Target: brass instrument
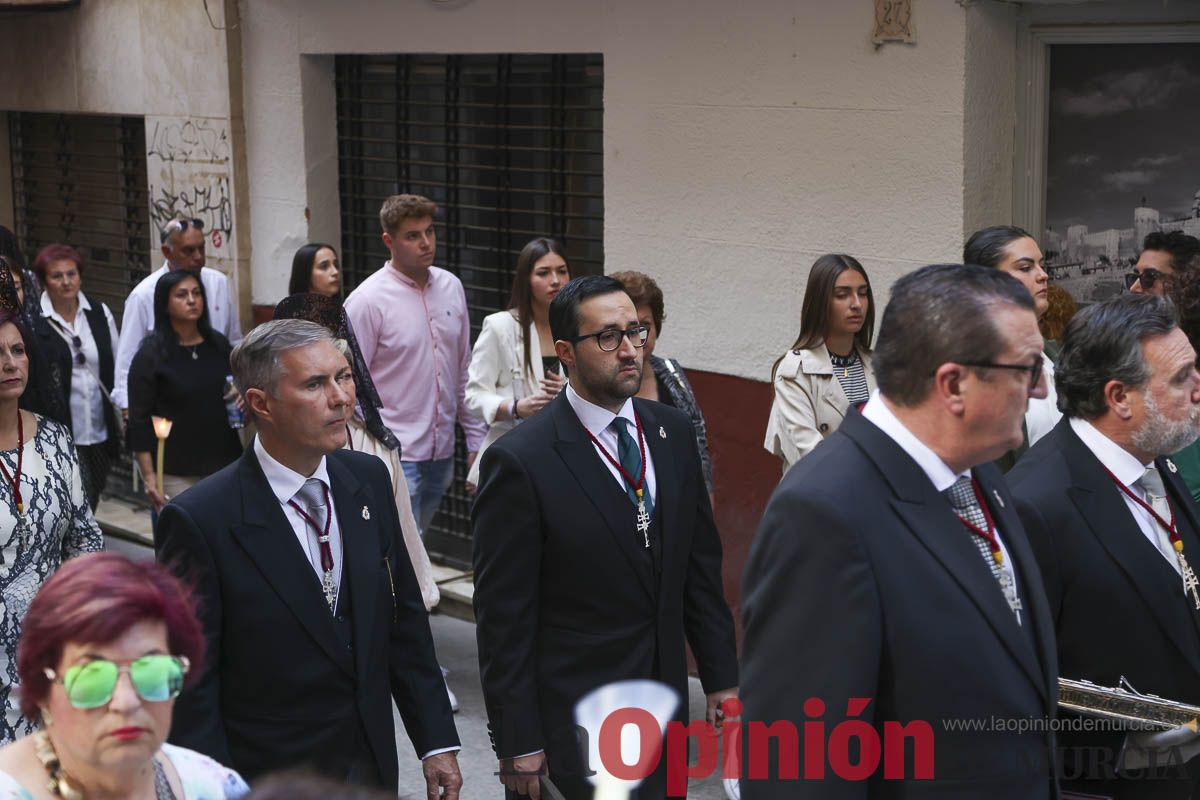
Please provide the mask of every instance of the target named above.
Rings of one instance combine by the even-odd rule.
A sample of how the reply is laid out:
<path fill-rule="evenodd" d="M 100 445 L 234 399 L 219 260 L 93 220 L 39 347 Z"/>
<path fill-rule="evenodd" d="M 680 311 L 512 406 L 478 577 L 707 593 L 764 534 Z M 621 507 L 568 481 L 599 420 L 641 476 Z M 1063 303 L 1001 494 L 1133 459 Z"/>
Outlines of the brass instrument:
<path fill-rule="evenodd" d="M 1137 692 L 1123 675 L 1118 687 L 1103 687 L 1087 681 L 1059 678 L 1059 706 L 1085 715 L 1127 722 L 1132 727 L 1153 730 L 1167 730 L 1187 725 L 1195 732 L 1200 716 L 1200 707 L 1185 704 Z"/>

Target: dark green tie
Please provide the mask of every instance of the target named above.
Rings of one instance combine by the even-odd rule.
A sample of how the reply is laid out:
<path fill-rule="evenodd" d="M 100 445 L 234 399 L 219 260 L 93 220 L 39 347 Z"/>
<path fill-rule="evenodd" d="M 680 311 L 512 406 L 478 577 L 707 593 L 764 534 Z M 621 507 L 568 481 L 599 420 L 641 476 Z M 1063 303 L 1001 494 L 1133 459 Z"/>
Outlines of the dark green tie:
<path fill-rule="evenodd" d="M 617 435 L 618 443 L 618 458 L 619 462 L 629 477 L 636 481 L 642 473 L 642 461 L 638 443 L 628 431 L 629 420 L 616 416 L 610 426 Z M 638 499 L 633 485 L 627 477 L 624 481 L 627 494 L 634 506 L 638 505 Z M 647 487 L 643 480 L 643 497 L 648 515 L 653 512 L 653 502 Z"/>

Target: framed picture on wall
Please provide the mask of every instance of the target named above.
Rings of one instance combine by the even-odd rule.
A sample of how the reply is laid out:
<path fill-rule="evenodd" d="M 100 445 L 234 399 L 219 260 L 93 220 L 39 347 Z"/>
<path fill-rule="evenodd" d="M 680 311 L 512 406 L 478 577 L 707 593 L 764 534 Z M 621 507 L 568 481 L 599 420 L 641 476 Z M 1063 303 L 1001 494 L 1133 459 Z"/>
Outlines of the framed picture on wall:
<path fill-rule="evenodd" d="M 1031 28 L 1024 42 L 1025 96 L 1017 140 L 1014 195 L 1017 221 L 1040 239 L 1051 279 L 1081 304 L 1101 300 L 1122 292 L 1148 233 L 1178 230 L 1200 237 L 1200 42 L 1200 26 L 1172 26 L 1168 28 Z"/>

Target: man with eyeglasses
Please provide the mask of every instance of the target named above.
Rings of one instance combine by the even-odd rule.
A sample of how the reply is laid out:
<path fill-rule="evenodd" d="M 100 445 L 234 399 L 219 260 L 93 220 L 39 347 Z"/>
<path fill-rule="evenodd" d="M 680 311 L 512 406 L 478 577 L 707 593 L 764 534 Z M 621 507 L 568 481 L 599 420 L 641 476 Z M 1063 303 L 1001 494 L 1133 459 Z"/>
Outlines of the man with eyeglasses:
<path fill-rule="evenodd" d="M 236 305 L 232 299 L 229 280 L 221 271 L 205 266 L 205 240 L 203 219 L 172 219 L 160 230 L 161 248 L 166 263 L 137 284 L 125 301 L 115 360 L 115 375 L 111 398 L 114 404 L 124 412 L 128 409 L 127 389 L 129 368 L 142 340 L 154 327 L 153 298 L 158 279 L 169 270 L 183 269 L 198 273 L 204 287 L 210 324 L 213 329 L 223 334 L 233 346 L 243 339 Z"/>
<path fill-rule="evenodd" d="M 1066 327 L 1056 373 L 1057 394 L 1065 415 L 1054 431 L 1034 445 L 1007 476 L 1038 561 L 1056 626 L 1061 676 L 1116 688 L 1125 680 L 1137 691 L 1188 704 L 1200 705 L 1200 598 L 1193 569 L 1200 566 L 1200 513 L 1169 454 L 1179 451 L 1200 437 L 1200 381 L 1194 350 L 1176 322 L 1174 309 L 1166 299 L 1128 293 L 1083 309 Z M 1191 798 L 1200 786 L 1200 737 L 1187 727 L 1155 733 L 1127 732 L 1119 725 L 1089 730 L 1062 728 L 1064 789 L 1120 798 Z"/>
<path fill-rule="evenodd" d="M 1188 269 L 1200 255 L 1200 240 L 1181 231 L 1153 232 L 1145 237 L 1142 251 L 1133 270 L 1125 275 L 1125 285 L 1131 292 L 1163 296 L 1166 291 L 1165 282 L 1173 275 Z"/>
<path fill-rule="evenodd" d="M 607 276 L 588 276 L 570 281 L 552 301 L 549 316 L 556 352 L 568 375 L 568 385 L 546 408 L 495 442 L 484 454 L 473 520 L 475 584 L 474 601 L 481 673 L 492 743 L 500 762 L 500 780 L 511 793 L 540 797 L 539 774 L 547 772 L 552 782 L 568 798 L 592 797 L 574 726 L 573 710 L 577 701 L 596 687 L 624 679 L 654 679 L 674 687 L 682 700 L 676 719 L 687 717 L 687 669 L 685 637 L 694 654 L 707 699 L 707 720 L 719 725 L 719 703 L 736 696 L 738 680 L 732 618 L 722 592 L 721 552 L 690 418 L 671 407 L 634 398 L 642 378 L 642 349 L 649 334 L 620 283 Z M 665 796 L 665 759 L 637 792 L 640 799 Z"/>
<path fill-rule="evenodd" d="M 1016 279 L 999 270 L 972 265 L 931 265 L 898 279 L 885 309 L 873 358 L 877 388 L 861 413 L 851 411 L 835 433 L 789 470 L 771 498 L 753 543 L 743 577 L 743 721 L 764 724 L 787 722 L 804 732 L 804 780 L 787 775 L 785 755 L 771 755 L 764 778 L 743 771 L 741 798 L 969 798 L 973 800 L 1054 799 L 1053 734 L 1046 723 L 1055 716 L 1056 686 L 1052 624 L 1032 553 L 994 459 L 1020 442 L 1027 399 L 1045 396 L 1034 298 Z M 835 743 L 837 732 L 870 726 L 885 752 L 867 756 L 871 735 L 849 734 L 863 744 Z M 809 747 L 813 723 L 830 734 L 828 756 Z M 902 726 L 915 743 L 909 747 L 892 734 Z M 1012 727 L 987 727 L 1000 717 Z"/>

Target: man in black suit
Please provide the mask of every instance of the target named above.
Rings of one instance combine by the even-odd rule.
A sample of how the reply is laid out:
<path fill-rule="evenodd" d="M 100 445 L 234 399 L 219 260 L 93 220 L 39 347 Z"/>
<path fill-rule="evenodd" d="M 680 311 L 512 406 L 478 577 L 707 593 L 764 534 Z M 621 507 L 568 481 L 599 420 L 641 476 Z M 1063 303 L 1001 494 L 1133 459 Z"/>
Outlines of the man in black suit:
<path fill-rule="evenodd" d="M 1084 309 L 1068 324 L 1056 373 L 1056 389 L 1065 416 L 1055 429 L 1029 450 L 1009 475 L 1014 497 L 1040 566 L 1056 627 L 1061 675 L 1115 688 L 1124 677 L 1137 691 L 1200 706 L 1200 602 L 1191 565 L 1200 565 L 1200 514 L 1169 456 L 1200 436 L 1200 377 L 1195 368 L 1196 354 L 1176 322 L 1173 308 L 1162 298 L 1128 293 Z M 1064 786 L 1097 795 L 1125 798 L 1191 798 L 1200 786 L 1200 742 L 1191 730 L 1127 735 L 1119 726 L 1087 731 L 1065 726 L 1062 733 Z"/>
<path fill-rule="evenodd" d="M 722 592 L 720 543 L 703 478 L 694 432 L 688 416 L 663 404 L 633 399 L 639 388 L 646 331 L 621 283 L 602 275 L 572 280 L 551 302 L 550 322 L 558 356 L 568 372 L 569 384 L 551 403 L 485 450 L 473 516 L 476 616 L 482 679 L 493 744 L 500 761 L 501 780 L 512 791 L 539 797 L 538 772 L 547 768 L 554 784 L 570 798 L 591 797 L 574 728 L 574 703 L 593 688 L 621 679 L 648 678 L 666 682 L 681 694 L 680 718 L 686 718 L 687 668 L 684 641 L 690 643 L 708 700 L 708 719 L 715 723 L 719 703 L 736 695 L 737 671 L 732 619 Z M 639 798 L 663 797 L 665 774 L 661 766 L 639 790 Z"/>
<path fill-rule="evenodd" d="M 232 372 L 258 428 L 257 438 L 241 459 L 180 495 L 163 510 L 156 533 L 158 557 L 196 584 L 208 650 L 202 678 L 176 702 L 171 740 L 213 756 L 249 778 L 281 768 L 307 766 L 350 782 L 396 789 L 398 766 L 391 699 L 395 700 L 417 754 L 422 756 L 428 790 L 454 799 L 462 782 L 455 756 L 459 743 L 437 661 L 427 616 L 402 539 L 386 467 L 375 457 L 344 450 L 347 413 L 354 403 L 351 370 L 324 327 L 300 320 L 277 320 L 258 327 L 232 352 Z"/>
<path fill-rule="evenodd" d="M 861 412 L 849 414 L 837 432 L 787 473 L 769 503 L 749 556 L 744 575 L 743 726 L 781 721 L 804 732 L 799 780 L 780 772 L 781 758 L 772 758 L 766 777 L 755 777 L 753 733 L 742 781 L 742 798 L 906 798 L 1038 799 L 1056 797 L 1048 719 L 1054 715 L 1057 691 L 1052 626 L 1032 554 L 999 472 L 990 461 L 1020 443 L 1027 398 L 1046 396 L 1040 377 L 1042 345 L 1031 296 L 1016 280 L 999 271 L 973 266 L 935 265 L 898 279 L 883 317 L 874 359 L 878 389 Z M 915 737 L 907 747 L 887 730 L 906 724 Z M 873 737 L 883 745 L 880 759 L 856 741 Z M 837 734 L 839 728 L 853 733 L 853 745 Z"/>

